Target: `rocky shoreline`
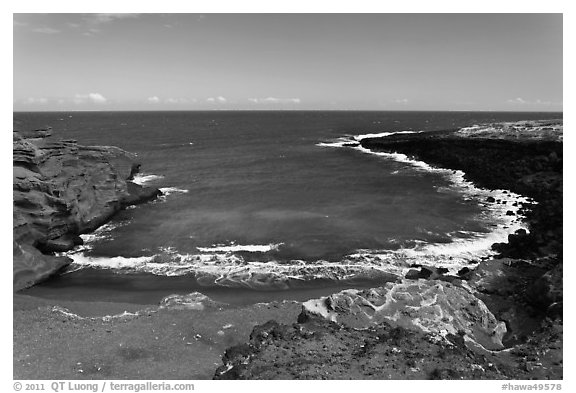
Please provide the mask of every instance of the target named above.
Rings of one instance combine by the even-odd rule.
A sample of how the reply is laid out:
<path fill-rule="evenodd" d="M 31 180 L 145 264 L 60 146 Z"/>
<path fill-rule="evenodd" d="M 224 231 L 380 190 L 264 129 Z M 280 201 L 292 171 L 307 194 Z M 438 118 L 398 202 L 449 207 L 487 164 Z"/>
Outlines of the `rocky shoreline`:
<path fill-rule="evenodd" d="M 215 373 L 215 379 L 563 379 L 562 336 L 562 121 L 536 121 L 495 125 L 457 130 L 418 134 L 396 134 L 381 138 L 366 138 L 355 144 L 372 151 L 403 154 L 437 167 L 464 171 L 466 179 L 484 188 L 507 190 L 530 197 L 534 201 L 521 208 L 530 232 L 520 230 L 510 235 L 507 242 L 492 245 L 499 254 L 495 259 L 480 261 L 458 272 L 458 277 L 445 275 L 445 269 L 416 265 L 404 278 L 381 287 L 362 291 L 350 290 L 304 303 L 296 324 L 286 325 L 271 321 L 254 329 L 248 343 L 227 349 L 222 365 Z"/>
<path fill-rule="evenodd" d="M 496 258 L 476 261 L 455 275 L 442 268 L 423 265 L 412 266 L 405 276 L 373 289 L 348 290 L 305 302 L 275 302 L 239 307 L 216 303 L 201 294 L 167 297 L 158 305 L 52 301 L 14 294 L 14 379 L 395 379 L 563 379 L 562 328 L 562 142 L 553 123 L 509 127 L 505 130 L 481 129 L 481 133 L 448 131 L 425 134 L 405 134 L 365 140 L 355 143 L 375 151 L 402 153 L 436 166 L 465 171 L 467 179 L 482 187 L 506 189 L 529 197 L 536 203 L 526 203 L 522 210 L 529 230 L 510 235 L 508 243 L 493 245 L 499 254 Z M 55 255 L 79 244 L 79 234 L 90 232 L 110 219 L 119 209 L 158 197 L 159 190 L 140 187 L 129 181 L 139 168 L 133 155 L 115 147 L 82 147 L 74 141 L 51 142 L 49 128 L 30 132 L 14 132 L 14 290 L 22 289 L 47 278 L 69 263 L 68 258 Z"/>
<path fill-rule="evenodd" d="M 134 155 L 116 147 L 104 146 L 83 146 L 72 140 L 53 141 L 50 127 L 31 131 L 13 131 L 13 287 L 15 291 L 31 286 L 46 279 L 70 263 L 70 258 L 55 255 L 69 250 L 83 243 L 79 235 L 94 230 L 108 221 L 120 210 L 128 206 L 150 201 L 162 194 L 159 190 L 140 186 L 130 181 L 139 168 Z"/>

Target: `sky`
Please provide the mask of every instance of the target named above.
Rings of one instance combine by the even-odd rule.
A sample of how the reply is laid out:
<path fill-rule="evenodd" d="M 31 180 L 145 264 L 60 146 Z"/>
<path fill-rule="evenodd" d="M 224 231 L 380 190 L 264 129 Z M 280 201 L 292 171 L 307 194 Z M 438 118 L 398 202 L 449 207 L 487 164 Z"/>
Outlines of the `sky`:
<path fill-rule="evenodd" d="M 562 111 L 563 97 L 562 14 L 13 14 L 13 107 L 15 111 L 126 110 L 259 110 L 272 109 L 307 110 L 453 110 Z"/>

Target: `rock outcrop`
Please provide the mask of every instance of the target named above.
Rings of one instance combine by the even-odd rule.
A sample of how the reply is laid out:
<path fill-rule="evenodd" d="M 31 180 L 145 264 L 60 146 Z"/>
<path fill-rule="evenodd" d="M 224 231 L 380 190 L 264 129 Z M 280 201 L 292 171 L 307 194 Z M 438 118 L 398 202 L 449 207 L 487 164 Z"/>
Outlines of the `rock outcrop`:
<path fill-rule="evenodd" d="M 216 370 L 214 379 L 260 379 L 264 380 L 289 379 L 376 379 L 380 380 L 397 379 L 529 379 L 529 373 L 518 368 L 515 362 L 504 363 L 491 353 L 479 354 L 467 348 L 461 335 L 448 334 L 445 341 L 439 341 L 425 333 L 392 325 L 385 322 L 361 330 L 336 323 L 312 314 L 305 322 L 287 325 L 271 321 L 254 329 L 248 343 L 229 348 L 223 356 L 223 365 Z M 526 348 L 526 354 L 531 353 L 531 349 Z"/>
<path fill-rule="evenodd" d="M 69 263 L 69 258 L 50 255 L 55 252 L 67 251 L 82 242 L 78 235 L 92 231 L 106 222 L 118 211 L 124 207 L 153 199 L 160 194 L 160 190 L 142 187 L 127 180 L 134 174 L 135 155 L 116 147 L 100 146 L 83 146 L 72 140 L 52 141 L 50 128 L 25 133 L 13 132 L 13 234 L 14 250 L 13 257 L 14 289 L 19 290 L 41 281 Z"/>
<path fill-rule="evenodd" d="M 424 134 L 402 134 L 381 138 L 368 138 L 361 141 L 363 147 L 376 151 L 401 153 L 436 166 L 464 171 L 467 179 L 484 188 L 509 190 L 531 198 L 537 203 L 525 204 L 520 210 L 530 231 L 521 230 L 509 235 L 507 243 L 496 243 L 491 246 L 498 253 L 500 258 L 519 259 L 525 262 L 511 262 L 506 265 L 493 261 L 481 264 L 470 283 L 473 287 L 478 284 L 482 299 L 491 305 L 509 303 L 513 297 L 519 311 L 556 318 L 562 314 L 563 202 L 563 163 L 562 120 L 551 121 L 504 123 L 470 127 L 456 131 L 433 132 Z M 489 275 L 489 285 L 484 287 L 479 277 L 484 274 Z M 494 303 L 494 296 L 502 300 Z M 491 295 L 493 300 L 488 300 L 487 295 Z"/>
<path fill-rule="evenodd" d="M 503 349 L 502 339 L 506 331 L 505 323 L 497 320 L 483 302 L 464 289 L 443 281 L 421 279 L 416 281 L 408 280 L 398 283 L 388 283 L 382 287 L 363 290 L 347 290 L 319 299 L 314 299 L 304 303 L 300 321 L 306 320 L 308 314 L 317 314 L 329 320 L 349 327 L 361 329 L 378 325 L 385 321 L 392 325 L 423 332 L 439 339 L 445 338 L 448 334 L 464 336 L 466 340 L 489 350 Z"/>
<path fill-rule="evenodd" d="M 547 133 L 552 131 L 524 130 L 518 133 L 516 128 L 505 127 L 497 128 L 494 124 L 489 127 L 490 132 L 472 131 L 473 127 L 457 131 L 444 131 L 415 134 L 397 134 L 382 138 L 365 138 L 360 141 L 362 146 L 373 151 L 392 153 L 401 153 L 434 166 L 464 171 L 466 179 L 483 188 L 510 190 L 515 193 L 531 198 L 538 203 L 524 206 L 522 212 L 531 232 L 510 235 L 508 243 L 494 244 L 494 249 L 504 256 L 514 258 L 534 258 L 544 255 L 556 255 L 559 260 L 562 255 L 563 215 L 563 147 L 561 135 L 561 126 L 551 137 Z M 544 128 L 553 127 L 547 121 Z"/>

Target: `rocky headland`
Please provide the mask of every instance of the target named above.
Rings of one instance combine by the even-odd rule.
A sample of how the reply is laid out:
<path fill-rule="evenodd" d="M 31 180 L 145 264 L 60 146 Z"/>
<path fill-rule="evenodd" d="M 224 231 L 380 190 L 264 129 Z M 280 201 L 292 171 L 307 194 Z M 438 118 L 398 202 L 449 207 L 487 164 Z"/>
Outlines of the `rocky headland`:
<path fill-rule="evenodd" d="M 115 213 L 128 206 L 152 200 L 161 194 L 159 190 L 140 186 L 130 181 L 139 168 L 134 155 L 116 147 L 104 146 L 83 146 L 72 140 L 53 140 L 50 127 L 31 131 L 13 131 L 13 286 L 15 291 L 31 286 L 46 279 L 70 263 L 70 259 L 56 254 L 70 250 L 83 242 L 79 235 L 92 231 L 110 220 Z"/>
<path fill-rule="evenodd" d="M 483 188 L 507 190 L 531 198 L 520 211 L 528 228 L 509 235 L 508 242 L 492 245 L 497 254 L 494 258 L 474 261 L 455 276 L 446 274 L 447 268 L 417 265 L 402 278 L 368 290 L 348 290 L 303 303 L 300 315 L 293 325 L 271 321 L 254 329 L 248 342 L 228 349 L 223 358 L 223 365 L 214 373 L 217 379 L 563 379 L 562 344 L 563 340 L 562 215 L 562 120 L 494 124 L 422 134 L 396 134 L 381 138 L 369 138 L 350 143 L 378 152 L 399 153 L 437 167 L 463 171 L 466 179 Z M 504 202 L 492 198 L 488 203 L 500 204 Z"/>

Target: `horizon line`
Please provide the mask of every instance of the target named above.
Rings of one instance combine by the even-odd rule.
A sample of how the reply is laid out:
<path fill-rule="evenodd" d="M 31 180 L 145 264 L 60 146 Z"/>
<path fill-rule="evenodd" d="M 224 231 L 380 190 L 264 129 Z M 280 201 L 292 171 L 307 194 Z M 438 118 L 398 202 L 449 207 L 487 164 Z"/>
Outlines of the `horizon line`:
<path fill-rule="evenodd" d="M 154 110 L 146 109 L 91 109 L 51 110 L 13 110 L 12 113 L 52 113 L 75 112 L 212 112 L 216 111 L 221 112 L 231 111 L 238 112 L 327 112 L 345 111 L 350 112 L 502 112 L 525 113 L 563 113 L 563 110 L 516 110 L 488 109 L 468 109 L 464 110 L 458 109 L 273 109 L 268 109 L 158 109 Z"/>

